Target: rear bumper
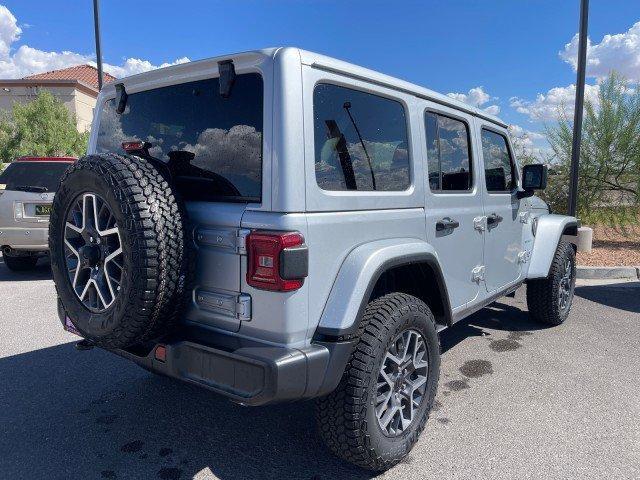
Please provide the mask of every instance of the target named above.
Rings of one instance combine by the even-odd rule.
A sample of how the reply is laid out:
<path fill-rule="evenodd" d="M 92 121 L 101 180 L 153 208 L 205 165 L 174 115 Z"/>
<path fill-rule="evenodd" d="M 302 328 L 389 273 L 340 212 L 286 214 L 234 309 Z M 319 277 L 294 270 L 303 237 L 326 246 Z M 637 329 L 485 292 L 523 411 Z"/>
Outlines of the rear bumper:
<path fill-rule="evenodd" d="M 8 246 L 16 250 L 41 251 L 48 251 L 48 226 L 44 228 L 40 227 L 33 228 L 15 227 L 6 228 L 0 227 L 0 246 Z"/>
<path fill-rule="evenodd" d="M 206 388 L 223 395 L 238 403 L 254 406 L 319 397 L 332 392 L 337 386 L 353 348 L 353 341 L 333 342 L 315 342 L 301 348 L 278 347 L 250 341 L 197 327 L 185 327 L 183 331 L 158 343 L 153 343 L 132 349 L 111 351 L 138 364 L 148 370 Z M 166 348 L 164 361 L 156 359 L 156 348 L 160 345 Z"/>
<path fill-rule="evenodd" d="M 155 348 L 143 357 L 120 349 L 114 352 L 137 363 L 148 370 L 204 387 L 226 396 L 236 402 L 253 406 L 318 397 L 330 393 L 337 385 L 351 350 L 350 345 L 335 345 L 331 348 L 316 343 L 300 349 L 291 349 L 279 347 L 244 347 L 231 352 L 188 341 L 180 341 L 166 344 L 166 361 L 160 361 L 155 358 Z M 343 362 L 336 362 L 343 354 L 347 354 Z"/>

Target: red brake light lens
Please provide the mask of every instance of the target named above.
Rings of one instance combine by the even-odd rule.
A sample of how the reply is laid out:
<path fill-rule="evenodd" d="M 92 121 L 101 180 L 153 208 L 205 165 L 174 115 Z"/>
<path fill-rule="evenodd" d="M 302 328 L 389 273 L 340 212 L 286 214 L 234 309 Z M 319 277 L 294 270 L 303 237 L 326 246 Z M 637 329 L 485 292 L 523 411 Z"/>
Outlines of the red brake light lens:
<path fill-rule="evenodd" d="M 250 286 L 261 289 L 277 291 L 292 291 L 301 288 L 304 282 L 304 277 L 298 278 L 283 278 L 282 273 L 284 269 L 282 253 L 286 250 L 295 247 L 300 247 L 304 245 L 304 238 L 299 232 L 282 232 L 254 231 L 247 238 L 248 265 L 247 282 Z"/>
<path fill-rule="evenodd" d="M 146 150 L 149 146 L 148 142 L 140 141 L 126 141 L 121 144 L 124 151 L 130 153 L 142 151 Z"/>

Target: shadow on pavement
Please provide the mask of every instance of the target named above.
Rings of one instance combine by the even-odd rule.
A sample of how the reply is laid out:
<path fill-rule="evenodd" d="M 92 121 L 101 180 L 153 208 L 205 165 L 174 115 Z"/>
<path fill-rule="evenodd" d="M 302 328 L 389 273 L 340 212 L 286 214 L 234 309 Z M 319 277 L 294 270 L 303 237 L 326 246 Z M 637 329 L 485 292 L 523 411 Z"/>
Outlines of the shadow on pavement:
<path fill-rule="evenodd" d="M 164 480 L 191 478 L 207 468 L 221 479 L 291 478 L 313 480 L 336 478 L 367 479 L 376 475 L 336 459 L 324 446 L 316 433 L 312 402 L 307 402 L 252 408 L 238 406 L 217 395 L 202 389 L 151 374 L 121 358 L 99 349 L 83 352 L 75 351 L 73 342 L 0 359 L 0 428 L 0 478 L 104 478 L 111 479 L 158 478 Z M 527 313 L 505 303 L 496 303 L 441 333 L 442 352 L 450 350 L 467 338 L 487 333 L 485 328 L 520 333 L 542 328 L 529 319 Z"/>
<path fill-rule="evenodd" d="M 312 403 L 308 402 L 257 408 L 241 407 L 205 390 L 175 381 L 155 376 L 120 358 L 98 349 L 87 352 L 77 352 L 70 343 L 0 359 L 0 376 L 3 385 L 0 392 L 0 478 L 83 478 L 131 478 L 189 479 L 206 468 L 222 479 L 289 478 L 315 479 L 342 478 L 367 479 L 375 475 L 339 461 L 325 449 L 315 431 Z"/>
<path fill-rule="evenodd" d="M 484 329 L 489 329 L 510 332 L 530 332 L 544 329 L 548 327 L 531 320 L 527 311 L 501 302 L 495 302 L 490 306 L 456 323 L 451 327 L 440 333 L 441 350 L 443 354 L 469 337 L 488 335 L 489 333 Z"/>
<path fill-rule="evenodd" d="M 585 299 L 611 307 L 635 313 L 640 313 L 640 282 L 622 282 L 613 284 L 580 286 L 575 288 L 575 295 Z"/>
<path fill-rule="evenodd" d="M 47 258 L 39 259 L 34 270 L 22 272 L 15 272 L 8 269 L 4 263 L 2 257 L 0 257 L 0 282 L 9 281 L 18 282 L 22 281 L 45 280 L 52 279 L 51 267 Z"/>

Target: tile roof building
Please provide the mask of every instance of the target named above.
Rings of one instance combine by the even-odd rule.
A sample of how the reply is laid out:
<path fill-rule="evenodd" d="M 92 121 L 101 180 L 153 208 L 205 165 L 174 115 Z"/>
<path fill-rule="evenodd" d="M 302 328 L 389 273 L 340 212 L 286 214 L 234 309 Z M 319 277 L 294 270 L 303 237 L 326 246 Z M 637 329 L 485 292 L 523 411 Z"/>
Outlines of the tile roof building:
<path fill-rule="evenodd" d="M 46 89 L 65 104 L 71 113 L 75 115 L 79 132 L 90 129 L 93 116 L 93 112 L 98 94 L 98 76 L 97 69 L 90 65 L 79 65 L 63 69 L 31 75 L 20 79 L 12 79 L 0 80 L 0 110 L 10 110 L 14 102 L 27 102 L 34 99 L 40 89 Z M 116 78 L 104 72 L 103 83 L 112 82 Z"/>

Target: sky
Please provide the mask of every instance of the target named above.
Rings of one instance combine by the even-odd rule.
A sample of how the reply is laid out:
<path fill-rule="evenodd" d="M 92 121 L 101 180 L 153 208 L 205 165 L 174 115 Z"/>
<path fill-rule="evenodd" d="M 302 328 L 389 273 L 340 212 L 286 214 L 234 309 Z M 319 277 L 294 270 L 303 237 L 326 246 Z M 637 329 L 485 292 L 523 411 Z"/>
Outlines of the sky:
<path fill-rule="evenodd" d="M 101 0 L 102 50 L 106 70 L 119 77 L 175 63 L 272 46 L 295 46 L 345 60 L 422 85 L 487 110 L 513 125 L 513 130 L 534 153 L 548 148 L 542 132 L 557 119 L 559 105 L 565 105 L 570 114 L 575 93 L 575 68 L 580 0 L 442 0 L 405 1 L 229 0 L 135 0 Z M 0 4 L 0 78 L 19 78 L 29 74 L 95 61 L 92 2 L 88 0 L 7 0 Z M 596 100 L 599 82 L 614 68 L 633 83 L 640 82 L 640 0 L 591 0 L 586 96 Z"/>

